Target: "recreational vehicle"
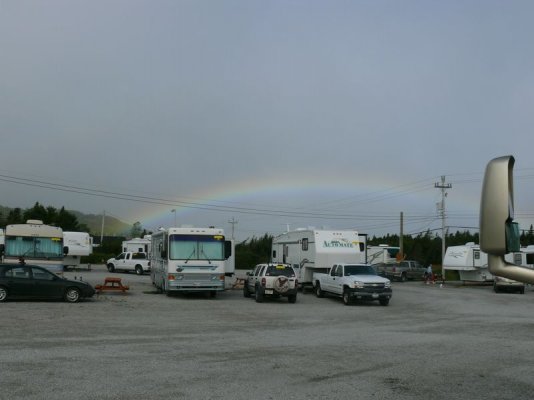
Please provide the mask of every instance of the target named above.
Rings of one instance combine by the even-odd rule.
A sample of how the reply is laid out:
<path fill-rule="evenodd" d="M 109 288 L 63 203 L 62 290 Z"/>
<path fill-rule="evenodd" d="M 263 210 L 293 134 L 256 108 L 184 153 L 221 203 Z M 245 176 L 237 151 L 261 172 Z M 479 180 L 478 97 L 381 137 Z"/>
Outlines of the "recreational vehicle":
<path fill-rule="evenodd" d="M 146 235 L 142 238 L 135 238 L 122 242 L 122 252 L 139 252 L 146 253 L 150 255 L 151 251 L 151 235 Z"/>
<path fill-rule="evenodd" d="M 493 282 L 494 278 L 488 268 L 488 257 L 486 253 L 480 250 L 480 246 L 472 242 L 463 245 L 455 246 L 449 246 L 446 251 L 443 264 L 444 270 L 456 270 L 459 274 L 459 279 L 463 281 L 486 282 Z M 534 246 L 520 247 L 519 251 L 508 253 L 504 257 L 508 263 L 528 268 L 534 268 Z"/>
<path fill-rule="evenodd" d="M 65 271 L 69 267 L 75 268 L 80 266 L 81 257 L 90 255 L 93 251 L 93 240 L 89 233 L 85 232 L 69 232 L 65 231 L 63 234 L 63 244 L 69 248 L 68 255 L 64 255 L 63 262 Z"/>
<path fill-rule="evenodd" d="M 3 261 L 7 263 L 18 263 L 23 259 L 25 262 L 44 267 L 52 272 L 59 273 L 63 273 L 63 256 L 68 253 L 68 247 L 63 247 L 63 232 L 61 228 L 53 226 L 45 225 L 41 220 L 28 220 L 26 224 L 17 224 L 7 225 L 5 229 L 5 244 L 0 246 L 3 251 Z"/>
<path fill-rule="evenodd" d="M 393 264 L 401 260 L 398 257 L 400 251 L 399 247 L 384 245 L 379 245 L 377 246 L 367 246 L 367 262 L 372 265 L 375 264 Z"/>
<path fill-rule="evenodd" d="M 287 232 L 273 238 L 271 257 L 273 262 L 291 264 L 296 272 L 300 288 L 313 285 L 313 272 L 321 272 L 326 273 L 334 264 L 343 263 L 366 263 L 365 245 L 366 241 L 366 235 L 361 235 L 355 230 L 324 230 L 309 228 Z"/>
<path fill-rule="evenodd" d="M 208 292 L 211 297 L 215 297 L 217 292 L 225 290 L 225 277 L 233 275 L 235 271 L 231 256 L 233 252 L 231 241 L 225 239 L 224 230 L 216 228 L 190 228 L 182 227 L 164 229 L 152 234 L 151 279 L 154 286 L 168 295 L 180 292 Z"/>

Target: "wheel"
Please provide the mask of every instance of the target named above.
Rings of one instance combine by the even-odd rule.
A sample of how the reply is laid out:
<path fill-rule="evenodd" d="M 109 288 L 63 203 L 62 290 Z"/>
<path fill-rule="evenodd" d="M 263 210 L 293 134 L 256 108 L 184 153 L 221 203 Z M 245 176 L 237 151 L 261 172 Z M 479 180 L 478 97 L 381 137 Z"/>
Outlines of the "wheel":
<path fill-rule="evenodd" d="M 243 288 L 243 294 L 245 298 L 250 298 L 251 296 L 250 290 L 249 290 L 247 282 L 245 282 Z"/>
<path fill-rule="evenodd" d="M 217 291 L 213 290 L 214 291 L 210 291 L 209 294 L 209 298 L 213 299 L 217 297 Z"/>
<path fill-rule="evenodd" d="M 524 294 L 525 290 L 524 287 L 519 290 L 519 294 Z"/>
<path fill-rule="evenodd" d="M 0 286 L 0 302 L 3 302 L 7 300 L 8 296 L 8 292 L 6 288 L 2 286 Z"/>
<path fill-rule="evenodd" d="M 350 291 L 349 293 L 348 289 L 344 289 L 342 298 L 345 305 L 349 305 L 351 304 L 351 300 Z"/>
<path fill-rule="evenodd" d="M 388 298 L 381 298 L 383 299 L 379 299 L 379 302 L 381 306 L 387 306 L 389 303 L 390 299 Z"/>
<path fill-rule="evenodd" d="M 264 295 L 263 291 L 259 288 L 256 288 L 255 295 L 255 301 L 258 303 L 262 303 L 264 300 Z"/>
<path fill-rule="evenodd" d="M 318 298 L 320 298 L 324 297 L 324 291 L 322 291 L 321 287 L 319 282 L 317 282 L 315 289 L 315 293 Z"/>
<path fill-rule="evenodd" d="M 113 264 L 111 263 L 107 265 L 107 268 L 109 272 L 114 272 L 115 270 L 115 268 Z"/>
<path fill-rule="evenodd" d="M 288 302 L 293 304 L 296 303 L 297 298 L 297 294 L 292 294 L 294 295 L 288 295 Z"/>
<path fill-rule="evenodd" d="M 494 282 L 493 287 L 493 289 L 495 293 L 498 293 L 499 291 L 498 287 Z"/>
<path fill-rule="evenodd" d="M 136 265 L 135 270 L 136 274 L 139 275 L 143 275 L 143 270 L 141 265 Z"/>
<path fill-rule="evenodd" d="M 407 281 L 407 277 L 406 273 L 402 273 L 400 279 L 401 282 L 405 282 Z"/>
<path fill-rule="evenodd" d="M 65 295 L 64 297 L 66 302 L 74 303 L 79 301 L 81 297 L 81 294 L 79 289 L 75 287 L 71 287 L 66 290 Z"/>

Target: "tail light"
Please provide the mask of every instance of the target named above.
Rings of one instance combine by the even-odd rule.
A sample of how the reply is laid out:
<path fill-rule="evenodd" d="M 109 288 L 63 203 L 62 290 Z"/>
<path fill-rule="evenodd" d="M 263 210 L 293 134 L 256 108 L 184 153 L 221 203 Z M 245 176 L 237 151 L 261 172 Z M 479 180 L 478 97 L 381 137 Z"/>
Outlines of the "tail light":
<path fill-rule="evenodd" d="M 266 285 L 266 279 L 264 276 L 261 280 L 261 286 L 265 287 Z"/>
<path fill-rule="evenodd" d="M 168 278 L 169 282 L 171 280 L 175 280 L 175 276 L 172 274 L 168 274 Z"/>

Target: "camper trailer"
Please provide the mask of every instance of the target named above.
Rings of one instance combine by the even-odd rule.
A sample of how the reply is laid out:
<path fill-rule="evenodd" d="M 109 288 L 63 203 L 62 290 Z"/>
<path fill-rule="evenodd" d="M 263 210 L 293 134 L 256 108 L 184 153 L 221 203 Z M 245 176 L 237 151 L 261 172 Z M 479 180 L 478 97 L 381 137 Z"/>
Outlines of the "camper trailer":
<path fill-rule="evenodd" d="M 66 270 L 70 267 L 76 268 L 80 266 L 81 257 L 90 255 L 93 251 L 93 240 L 89 233 L 83 232 L 69 232 L 65 231 L 63 234 L 63 244 L 69 248 L 68 255 L 64 255 L 63 261 L 64 269 Z"/>
<path fill-rule="evenodd" d="M 459 274 L 459 279 L 463 281 L 484 282 L 493 282 L 494 278 L 488 268 L 488 258 L 486 253 L 480 250 L 480 246 L 472 242 L 457 246 L 449 246 L 446 251 L 443 266 L 444 270 L 456 270 Z M 519 251 L 506 254 L 504 258 L 508 263 L 528 268 L 534 268 L 534 246 L 520 247 Z"/>
<path fill-rule="evenodd" d="M 400 247 L 385 245 L 382 244 L 377 246 L 367 246 L 367 262 L 372 265 L 377 264 L 393 264 L 399 261 L 398 256 L 400 252 Z"/>
<path fill-rule="evenodd" d="M 271 253 L 271 262 L 291 264 L 296 272 L 300 288 L 312 286 L 314 272 L 320 272 L 327 273 L 334 264 L 341 263 L 367 263 L 365 249 L 366 237 L 353 230 L 326 230 L 310 228 L 306 229 L 299 229 L 281 234 L 273 239 Z"/>
<path fill-rule="evenodd" d="M 3 255 L 3 262 L 10 263 L 18 263 L 23 259 L 26 263 L 41 266 L 55 273 L 63 273 L 63 256 L 68 254 L 68 247 L 63 245 L 63 232 L 61 228 L 53 226 L 46 225 L 40 220 L 28 220 L 26 224 L 15 224 L 7 225 L 5 229 L 5 241 L 4 245 L 0 245 Z"/>
<path fill-rule="evenodd" d="M 122 242 L 122 252 L 135 252 L 146 253 L 150 255 L 151 251 L 151 235 L 146 235 L 142 238 L 135 238 Z"/>

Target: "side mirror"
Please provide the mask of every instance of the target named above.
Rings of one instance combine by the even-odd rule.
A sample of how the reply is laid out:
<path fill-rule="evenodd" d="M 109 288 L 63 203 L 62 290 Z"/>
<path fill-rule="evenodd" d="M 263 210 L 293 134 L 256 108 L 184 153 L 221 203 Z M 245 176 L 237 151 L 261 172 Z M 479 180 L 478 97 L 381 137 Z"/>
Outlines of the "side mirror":
<path fill-rule="evenodd" d="M 69 247 L 68 246 L 64 246 L 63 249 L 63 253 L 64 255 L 68 255 L 69 251 Z"/>
<path fill-rule="evenodd" d="M 5 245 L 4 244 L 0 244 L 0 255 L 4 255 L 5 247 Z"/>
<path fill-rule="evenodd" d="M 165 259 L 167 258 L 167 254 L 166 250 L 161 250 L 160 253 L 161 258 Z"/>
<path fill-rule="evenodd" d="M 512 264 L 505 261 L 504 257 L 507 253 L 520 251 L 519 228 L 517 223 L 513 221 L 514 213 L 513 169 L 515 161 L 514 156 L 504 156 L 492 160 L 487 164 L 482 190 L 480 208 L 480 249 L 488 255 L 488 270 L 494 275 L 527 283 L 534 283 L 534 270 Z"/>

